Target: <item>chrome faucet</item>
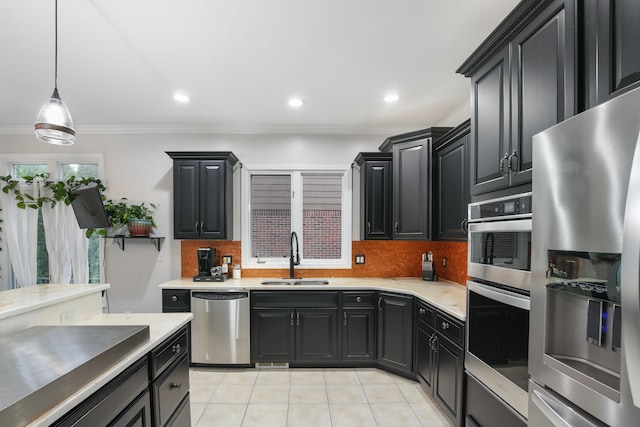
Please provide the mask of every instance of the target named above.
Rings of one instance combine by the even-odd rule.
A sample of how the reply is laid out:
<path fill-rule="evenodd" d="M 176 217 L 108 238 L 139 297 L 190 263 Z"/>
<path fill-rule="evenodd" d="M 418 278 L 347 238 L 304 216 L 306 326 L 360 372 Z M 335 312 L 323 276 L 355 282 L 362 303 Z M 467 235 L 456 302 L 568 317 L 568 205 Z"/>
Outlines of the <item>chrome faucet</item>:
<path fill-rule="evenodd" d="M 290 248 L 290 259 L 289 278 L 292 279 L 294 278 L 294 266 L 299 265 L 300 263 L 299 249 L 298 238 L 297 234 L 294 230 L 291 235 Z M 295 239 L 295 260 L 294 257 L 294 237 Z"/>

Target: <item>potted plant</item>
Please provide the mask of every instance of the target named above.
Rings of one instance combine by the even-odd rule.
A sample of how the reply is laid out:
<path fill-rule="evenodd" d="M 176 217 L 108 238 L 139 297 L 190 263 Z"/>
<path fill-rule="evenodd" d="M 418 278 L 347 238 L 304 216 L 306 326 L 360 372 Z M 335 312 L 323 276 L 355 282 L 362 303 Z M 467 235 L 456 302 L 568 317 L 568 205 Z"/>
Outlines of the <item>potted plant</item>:
<path fill-rule="evenodd" d="M 125 198 L 118 201 L 109 200 L 105 201 L 104 205 L 112 227 L 116 230 L 123 228 L 126 224 L 130 236 L 148 236 L 152 228 L 155 227 L 153 216 L 157 207 L 155 204 L 143 202 L 139 204 L 132 204 Z"/>

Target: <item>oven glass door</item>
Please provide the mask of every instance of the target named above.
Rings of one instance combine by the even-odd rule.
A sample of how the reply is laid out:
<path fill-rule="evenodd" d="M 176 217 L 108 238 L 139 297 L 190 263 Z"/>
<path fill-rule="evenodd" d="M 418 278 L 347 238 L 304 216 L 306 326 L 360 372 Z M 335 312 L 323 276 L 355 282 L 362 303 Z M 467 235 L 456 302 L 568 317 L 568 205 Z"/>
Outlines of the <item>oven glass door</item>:
<path fill-rule="evenodd" d="M 531 219 L 502 221 L 469 224 L 469 276 L 482 279 L 497 283 L 505 283 L 528 291 L 530 287 L 531 243 Z"/>
<path fill-rule="evenodd" d="M 522 390 L 527 391 L 528 387 L 528 359 L 529 313 L 530 299 L 528 295 L 524 295 L 487 285 L 472 282 L 468 282 L 467 351 L 491 369 L 503 376 Z"/>

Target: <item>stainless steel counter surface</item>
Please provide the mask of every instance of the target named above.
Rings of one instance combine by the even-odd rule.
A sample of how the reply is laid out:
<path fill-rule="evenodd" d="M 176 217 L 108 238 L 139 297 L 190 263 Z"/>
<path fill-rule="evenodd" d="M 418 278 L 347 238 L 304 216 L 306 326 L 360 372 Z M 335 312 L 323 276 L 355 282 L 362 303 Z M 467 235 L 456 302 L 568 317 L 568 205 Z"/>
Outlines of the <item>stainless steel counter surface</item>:
<path fill-rule="evenodd" d="M 149 339 L 122 358 L 105 371 L 96 374 L 87 384 L 78 388 L 61 402 L 27 425 L 32 426 L 48 426 L 102 387 L 132 364 L 141 358 L 190 321 L 193 317 L 191 313 L 156 313 L 146 314 L 126 313 L 124 314 L 101 314 L 78 323 L 77 325 L 88 326 L 140 325 L 149 325 Z"/>
<path fill-rule="evenodd" d="M 466 287 L 451 281 L 441 279 L 436 282 L 424 281 L 420 278 L 320 278 L 329 280 L 329 285 L 262 285 L 261 282 L 267 280 L 273 280 L 273 278 L 255 278 L 229 279 L 224 282 L 193 282 L 191 278 L 186 277 L 167 282 L 158 286 L 163 289 L 196 289 L 200 290 L 209 289 L 218 290 L 233 289 L 256 290 L 287 290 L 291 291 L 320 290 L 374 290 L 398 292 L 415 296 L 462 321 L 466 321 Z"/>
<path fill-rule="evenodd" d="M 98 374 L 107 370 L 130 352 L 149 340 L 149 329 L 147 325 L 125 325 L 110 326 L 36 326 L 0 337 L 0 379 L 0 426 L 12 426 L 25 425 L 63 400 L 65 395 L 71 394 L 94 378 Z"/>

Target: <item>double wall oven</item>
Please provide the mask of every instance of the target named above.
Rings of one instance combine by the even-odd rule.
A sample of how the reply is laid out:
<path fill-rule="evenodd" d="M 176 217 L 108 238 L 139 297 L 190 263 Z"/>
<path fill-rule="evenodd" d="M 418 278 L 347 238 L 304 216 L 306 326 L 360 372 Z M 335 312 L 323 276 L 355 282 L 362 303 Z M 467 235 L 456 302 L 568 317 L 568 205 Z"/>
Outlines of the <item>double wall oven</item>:
<path fill-rule="evenodd" d="M 532 198 L 530 193 L 469 204 L 468 253 L 468 274 L 471 278 L 467 283 L 468 302 L 467 313 L 465 368 L 467 374 L 483 385 L 495 397 L 506 403 L 507 408 L 523 420 L 527 419 L 528 393 L 528 354 L 531 264 Z"/>

